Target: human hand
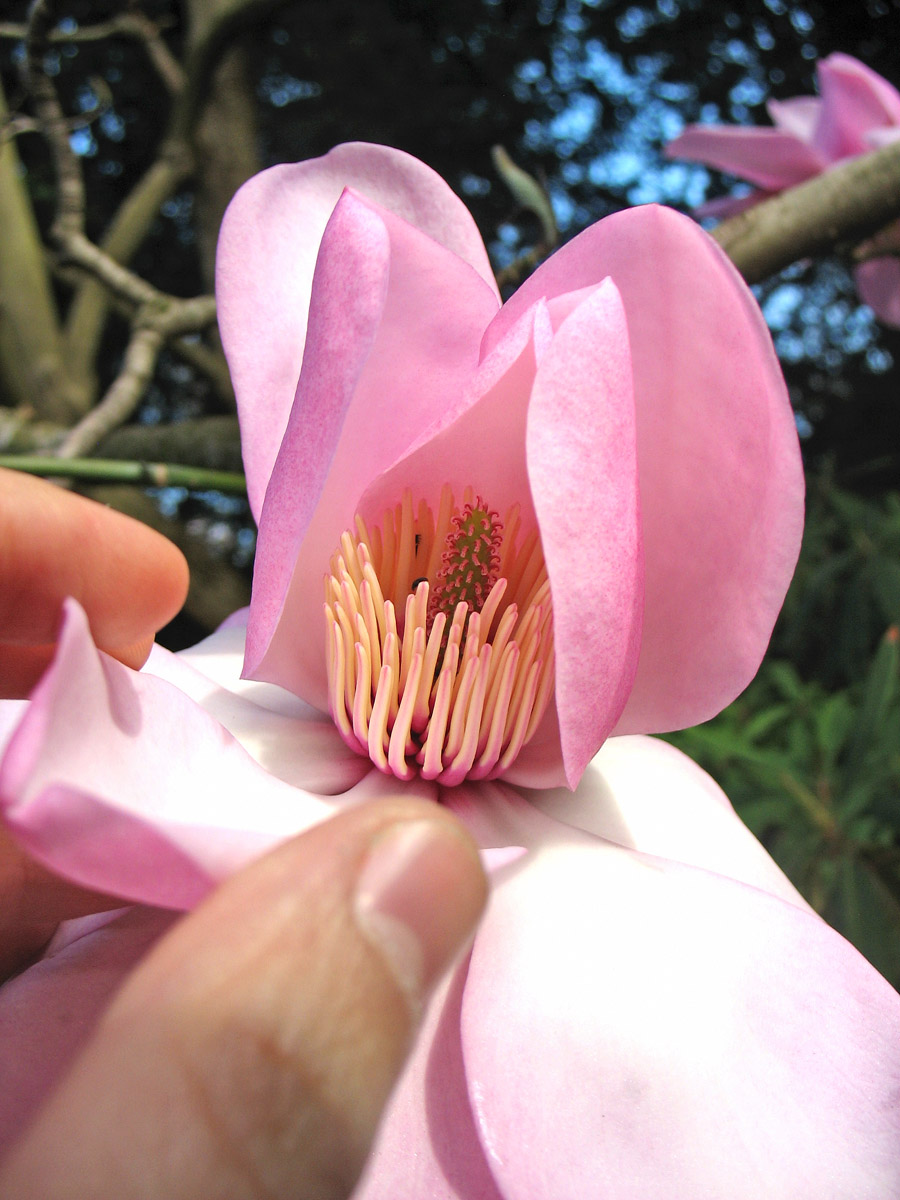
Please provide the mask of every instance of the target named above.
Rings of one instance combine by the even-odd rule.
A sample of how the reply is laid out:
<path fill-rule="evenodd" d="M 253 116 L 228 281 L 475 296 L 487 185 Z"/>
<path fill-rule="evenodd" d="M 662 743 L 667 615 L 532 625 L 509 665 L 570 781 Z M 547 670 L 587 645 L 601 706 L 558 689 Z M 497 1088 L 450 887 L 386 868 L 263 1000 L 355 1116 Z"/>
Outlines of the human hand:
<path fill-rule="evenodd" d="M 407 1055 L 428 993 L 466 942 L 484 905 L 486 886 L 475 847 L 448 811 L 428 802 L 399 797 L 353 808 L 276 849 L 225 883 L 166 936 L 127 982 L 74 1066 L 0 1173 L 0 1194 L 12 1200 L 139 1200 L 231 1200 L 237 1198 L 344 1200 L 354 1187 L 390 1091 Z"/>
<path fill-rule="evenodd" d="M 186 597 L 188 567 L 179 550 L 162 536 L 141 523 L 94 502 L 24 474 L 0 469 L 0 699 L 25 697 L 52 658 L 62 600 L 73 595 L 86 610 L 97 645 L 135 669 L 145 662 L 157 630 L 175 615 Z M 46 944 L 58 922 L 119 903 L 75 887 L 55 877 L 29 858 L 0 826 L 0 982 Z"/>
<path fill-rule="evenodd" d="M 404 1062 L 429 991 L 471 934 L 485 901 L 486 885 L 476 849 L 451 815 L 431 803 L 401 799 L 357 807 L 281 847 L 220 887 L 195 913 L 180 922 L 129 979 L 70 1072 L 8 1161 L 0 1179 L 3 1197 L 166 1197 L 203 1200 L 239 1196 L 346 1197 L 356 1183 L 389 1092 Z M 98 644 L 133 667 L 143 664 L 155 631 L 180 606 L 186 582 L 184 564 L 175 548 L 141 525 L 39 481 L 0 470 L 0 696 L 24 696 L 50 658 L 62 597 L 73 594 L 86 609 Z M 26 856 L 0 829 L 0 980 L 41 947 L 60 920 L 121 903 L 60 881 Z"/>

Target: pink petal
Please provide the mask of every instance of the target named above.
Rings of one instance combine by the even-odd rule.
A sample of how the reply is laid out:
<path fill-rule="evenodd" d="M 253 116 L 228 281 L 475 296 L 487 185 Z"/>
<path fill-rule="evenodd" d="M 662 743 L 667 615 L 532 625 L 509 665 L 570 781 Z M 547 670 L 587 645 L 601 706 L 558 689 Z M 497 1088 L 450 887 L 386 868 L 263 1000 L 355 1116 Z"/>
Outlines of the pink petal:
<path fill-rule="evenodd" d="M 686 755 L 659 739 L 642 736 L 611 737 L 595 756 L 574 792 L 566 788 L 532 790 L 517 788 L 539 811 L 576 829 L 584 830 L 623 847 L 717 873 L 764 890 L 807 911 L 809 906 L 739 818 L 724 793 L 712 779 Z"/>
<path fill-rule="evenodd" d="M 808 144 L 812 143 L 821 114 L 822 102 L 818 96 L 803 96 L 782 100 L 770 100 L 765 104 L 769 116 L 776 127 Z"/>
<path fill-rule="evenodd" d="M 276 842 L 327 817 L 338 803 L 352 803 L 379 791 L 381 780 L 367 775 L 337 801 L 288 785 L 262 769 L 218 722 L 170 682 L 132 671 L 94 649 L 83 612 L 70 600 L 56 658 L 37 687 L 29 709 L 9 743 L 0 766 L 0 803 L 6 824 L 31 854 L 57 873 L 87 887 L 166 907 L 192 907 L 212 884 Z M 294 721 L 288 732 L 293 736 L 302 723 Z M 296 752 L 303 757 L 302 735 Z"/>
<path fill-rule="evenodd" d="M 855 268 L 854 275 L 860 299 L 871 307 L 880 321 L 893 328 L 900 328 L 900 260 L 893 256 L 882 258 L 872 259 Z"/>
<path fill-rule="evenodd" d="M 331 718 L 310 707 L 294 695 L 274 685 L 241 680 L 239 674 L 243 658 L 244 629 L 222 629 L 188 651 L 174 655 L 156 645 L 143 671 L 168 681 L 218 721 L 268 773 L 296 788 L 326 796 L 335 796 L 350 790 L 369 773 L 372 765 L 349 749 L 341 738 Z"/>
<path fill-rule="evenodd" d="M 730 195 L 720 197 L 704 202 L 693 209 L 693 214 L 698 219 L 709 218 L 724 219 L 736 215 L 771 197 L 776 193 L 754 190 L 748 193 L 736 196 Z"/>
<path fill-rule="evenodd" d="M 865 135 L 867 147 L 871 149 L 877 149 L 894 143 L 900 139 L 900 126 L 894 126 L 869 130 Z"/>
<path fill-rule="evenodd" d="M 149 909 L 130 909 L 95 931 L 68 943 L 63 950 L 51 953 L 0 988 L 0 1043 L 3 1047 L 0 1094 L 0 1157 L 18 1138 L 79 1051 L 125 977 L 175 919 L 172 913 Z"/>
<path fill-rule="evenodd" d="M 851 947 L 816 917 L 758 890 L 697 869 L 648 858 L 572 831 L 570 838 L 540 836 L 531 855 L 506 870 L 475 940 L 463 1001 L 462 1042 L 468 1090 L 485 1152 L 505 1200 L 543 1200 L 608 1194 L 622 1200 L 726 1196 L 731 1200 L 886 1197 L 900 1192 L 900 1079 L 900 998 Z M 532 820 L 509 796 L 508 826 Z"/>
<path fill-rule="evenodd" d="M 321 581 L 343 531 L 352 526 L 359 499 L 369 484 L 411 449 L 428 429 L 439 429 L 455 410 L 477 364 L 480 336 L 498 306 L 493 291 L 467 263 L 401 219 L 347 192 L 337 207 L 324 236 L 314 284 L 308 340 L 297 398 L 270 482 L 261 520 L 244 674 L 285 686 L 324 711 L 327 702 Z"/>
<path fill-rule="evenodd" d="M 820 62 L 817 71 L 822 101 L 822 112 L 815 139 L 816 150 L 832 161 L 863 153 L 871 148 L 867 136 L 875 128 L 900 125 L 900 93 L 882 77 L 858 60 L 846 54 L 835 53 Z"/>
<path fill-rule="evenodd" d="M 767 191 L 778 191 L 805 181 L 825 169 L 829 159 L 791 133 L 777 128 L 689 125 L 682 133 L 665 147 L 667 157 L 696 161 L 746 180 Z"/>
<path fill-rule="evenodd" d="M 356 506 L 366 521 L 379 522 L 387 507 L 395 505 L 408 487 L 416 499 L 423 498 L 437 505 L 443 484 L 448 483 L 458 496 L 469 485 L 502 515 L 513 503 L 521 504 L 524 529 L 536 527 L 525 452 L 529 405 L 539 361 L 553 334 L 546 305 L 540 302 L 525 311 L 486 358 L 476 367 L 438 425 L 425 430 L 408 453 L 370 483 Z"/>
<path fill-rule="evenodd" d="M 242 679 L 240 675 L 245 656 L 246 620 L 239 623 L 226 622 L 206 638 L 190 647 L 178 652 L 173 663 L 171 654 L 157 644 L 153 648 L 144 670 L 167 678 L 170 671 L 188 666 L 194 674 L 198 673 L 220 688 L 256 706 L 287 716 L 307 720 L 322 719 L 321 714 L 292 693 L 275 685 Z M 179 686 L 188 687 L 183 680 Z"/>
<path fill-rule="evenodd" d="M 2 700 L 0 704 L 0 755 L 2 755 L 6 745 L 27 709 L 28 702 L 24 700 Z"/>
<path fill-rule="evenodd" d="M 633 683 L 639 652 L 643 588 L 635 447 L 634 398 L 625 314 L 615 284 L 607 280 L 565 317 L 539 365 L 528 413 L 527 440 L 528 472 L 552 589 L 556 676 L 556 704 L 567 780 L 574 787 L 589 761 L 619 719 Z M 565 296 L 550 306 L 565 306 Z"/>
<path fill-rule="evenodd" d="M 594 284 L 608 274 L 615 282 L 625 306 L 634 372 L 638 462 L 645 576 L 644 624 L 637 677 L 617 733 L 661 731 L 706 720 L 740 693 L 758 667 L 796 561 L 802 525 L 803 480 L 796 429 L 781 373 L 759 308 L 728 259 L 694 222 L 667 209 L 649 206 L 615 214 L 596 224 L 555 253 L 511 298 L 488 330 L 485 351 L 530 303 Z M 594 550 L 599 564 L 606 549 L 602 541 Z"/>
<path fill-rule="evenodd" d="M 388 208 L 469 262 L 495 292 L 495 283 L 481 238 L 467 209 L 438 175 L 410 155 L 386 147 L 356 143 L 337 147 L 322 158 L 272 168 L 252 178 L 235 196 L 224 218 L 217 254 L 217 291 L 219 322 L 238 400 L 245 465 L 252 508 L 258 519 L 266 487 L 288 418 L 300 372 L 314 268 L 323 231 L 344 188 L 350 186 Z"/>
<path fill-rule="evenodd" d="M 385 1114 L 366 1171 L 351 1200 L 505 1200 L 495 1182 L 477 1134 L 468 1094 L 462 1055 L 460 1020 L 462 999 L 468 964 L 463 962 L 433 997 L 414 1049 Z"/>

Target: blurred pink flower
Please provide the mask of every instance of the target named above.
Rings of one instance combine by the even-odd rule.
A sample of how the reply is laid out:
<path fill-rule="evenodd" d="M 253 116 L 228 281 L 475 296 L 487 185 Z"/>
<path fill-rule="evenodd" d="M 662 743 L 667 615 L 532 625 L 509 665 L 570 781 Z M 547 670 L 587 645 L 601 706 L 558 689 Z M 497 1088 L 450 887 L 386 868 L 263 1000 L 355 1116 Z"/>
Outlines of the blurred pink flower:
<path fill-rule="evenodd" d="M 797 185 L 843 161 L 881 147 L 900 138 L 900 93 L 886 80 L 849 54 L 833 53 L 817 65 L 819 97 L 805 96 L 766 103 L 773 128 L 705 125 L 690 125 L 665 148 L 668 157 L 693 160 L 735 175 L 760 188 L 747 196 L 712 201 L 698 210 L 701 214 L 725 217 L 741 211 L 782 190 Z M 895 255 L 871 259 L 854 269 L 859 295 L 885 324 L 900 328 L 900 261 Z"/>
<path fill-rule="evenodd" d="M 223 223 L 217 271 L 221 329 L 238 396 L 249 491 L 260 532 L 252 604 L 205 642 L 178 657 L 158 648 L 139 674 L 95 651 L 82 612 L 69 604 L 57 657 L 28 704 L 0 707 L 0 802 L 6 823 L 35 856 L 69 878 L 143 904 L 183 910 L 250 857 L 345 805 L 405 788 L 450 806 L 473 831 L 493 867 L 494 896 L 469 958 L 434 998 L 415 1055 L 395 1095 L 356 1200 L 558 1200 L 565 1196 L 877 1197 L 897 1191 L 900 999 L 852 948 L 809 911 L 705 774 L 671 747 L 639 735 L 705 719 L 729 702 L 756 672 L 794 565 L 802 520 L 802 468 L 787 393 L 759 310 L 729 262 L 692 221 L 655 206 L 611 216 L 562 248 L 501 308 L 484 248 L 467 210 L 429 168 L 397 150 L 351 144 L 317 160 L 263 172 L 239 191 Z M 65 931 L 51 955 L 0 990 L 0 1031 L 11 1062 L 0 1094 L 0 1132 L 12 1138 L 57 1078 L 121 976 L 171 919 L 138 907 L 81 937 Z M 429 632 L 450 618 L 459 585 L 482 613 L 439 647 L 441 672 L 460 662 L 448 709 L 464 719 L 435 731 L 441 691 L 419 687 Z"/>

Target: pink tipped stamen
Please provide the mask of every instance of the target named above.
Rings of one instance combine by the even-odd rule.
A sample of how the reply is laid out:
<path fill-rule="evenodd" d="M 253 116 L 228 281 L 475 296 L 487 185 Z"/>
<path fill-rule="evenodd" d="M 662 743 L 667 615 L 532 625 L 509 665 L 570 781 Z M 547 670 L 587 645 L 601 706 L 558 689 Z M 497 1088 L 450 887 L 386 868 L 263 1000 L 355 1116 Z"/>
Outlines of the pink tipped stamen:
<path fill-rule="evenodd" d="M 540 542 L 535 530 L 517 547 L 521 519 L 518 505 L 510 509 L 503 524 L 482 498 L 468 490 L 459 509 L 448 486 L 444 486 L 436 513 L 423 501 L 415 508 L 409 490 L 371 531 L 360 517 L 342 536 L 325 581 L 326 661 L 331 713 L 344 742 L 384 772 L 406 781 L 418 776 L 453 787 L 467 779 L 491 779 L 507 768 L 534 734 L 552 696 L 554 663 L 550 590 Z"/>

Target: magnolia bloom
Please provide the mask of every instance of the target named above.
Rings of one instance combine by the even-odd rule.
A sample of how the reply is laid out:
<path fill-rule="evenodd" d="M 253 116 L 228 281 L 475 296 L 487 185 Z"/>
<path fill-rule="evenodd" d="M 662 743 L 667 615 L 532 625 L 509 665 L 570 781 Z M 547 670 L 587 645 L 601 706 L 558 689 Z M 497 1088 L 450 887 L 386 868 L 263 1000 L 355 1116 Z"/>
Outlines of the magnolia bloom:
<path fill-rule="evenodd" d="M 748 196 L 712 202 L 705 207 L 706 214 L 724 216 L 736 213 L 769 196 L 818 175 L 835 164 L 886 145 L 900 138 L 900 94 L 889 82 L 851 56 L 835 52 L 816 66 L 820 97 L 805 96 L 766 103 L 773 128 L 692 125 L 665 147 L 667 156 L 697 161 L 747 180 L 759 189 Z M 900 262 L 895 255 L 871 259 L 854 269 L 860 299 L 871 306 L 881 321 L 900 328 Z"/>
<path fill-rule="evenodd" d="M 558 1200 L 562 1197 L 885 1197 L 900 1188 L 900 1000 L 890 987 L 807 907 L 701 770 L 669 746 L 641 735 L 708 718 L 742 689 L 758 667 L 797 555 L 802 517 L 802 469 L 786 391 L 760 312 L 729 261 L 691 220 L 655 206 L 610 216 L 560 249 L 502 308 L 483 246 L 467 210 L 431 170 L 397 150 L 351 144 L 311 162 L 273 168 L 245 184 L 225 216 L 217 265 L 221 329 L 238 396 L 250 499 L 260 527 L 252 606 L 194 649 L 176 656 L 158 648 L 139 674 L 97 652 L 81 612 L 69 604 L 55 661 L 27 705 L 7 706 L 0 788 L 4 819 L 31 853 L 67 877 L 142 904 L 182 911 L 253 855 L 348 804 L 404 788 L 451 807 L 483 846 L 493 875 L 493 898 L 470 955 L 434 998 L 415 1052 L 393 1099 L 356 1200 Z M 141 907 L 55 951 L 0 992 L 0 1033 L 22 1067 L 0 1092 L 3 1135 L 11 1138 L 50 1087 L 120 976 L 171 918 Z"/>

